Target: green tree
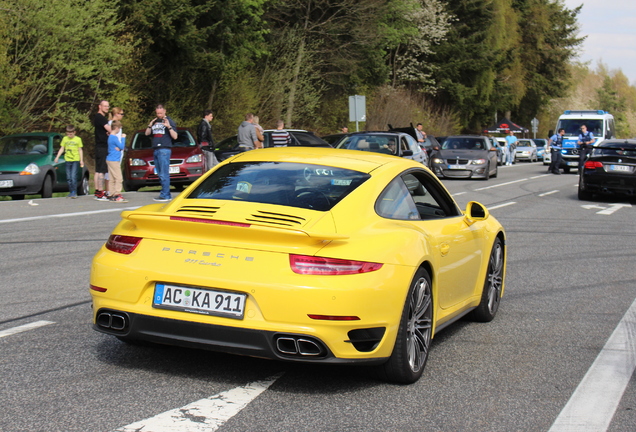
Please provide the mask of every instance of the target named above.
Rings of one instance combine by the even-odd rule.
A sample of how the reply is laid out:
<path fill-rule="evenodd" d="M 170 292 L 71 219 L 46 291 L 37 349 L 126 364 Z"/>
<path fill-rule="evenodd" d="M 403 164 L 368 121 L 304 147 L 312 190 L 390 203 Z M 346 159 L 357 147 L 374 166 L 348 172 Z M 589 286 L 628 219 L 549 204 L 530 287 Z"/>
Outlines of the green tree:
<path fill-rule="evenodd" d="M 521 20 L 524 24 L 521 28 L 521 44 L 520 57 L 522 61 L 526 91 L 517 108 L 513 110 L 519 122 L 528 123 L 545 105 L 552 98 L 565 96 L 571 83 L 571 70 L 569 66 L 576 55 L 575 49 L 583 42 L 584 38 L 577 37 L 578 29 L 577 16 L 580 11 L 580 6 L 571 10 L 566 8 L 562 2 L 553 0 L 514 0 L 513 5 L 519 12 Z"/>
<path fill-rule="evenodd" d="M 90 128 L 88 115 L 96 99 L 113 93 L 124 85 L 117 80 L 117 73 L 127 59 L 130 46 L 120 33 L 121 27 L 117 22 L 112 3 L 101 0 L 86 2 L 75 0 L 0 0 L 1 17 L 0 50 L 0 131 L 6 133 L 38 129 L 52 130 L 71 122 L 81 129 Z"/>

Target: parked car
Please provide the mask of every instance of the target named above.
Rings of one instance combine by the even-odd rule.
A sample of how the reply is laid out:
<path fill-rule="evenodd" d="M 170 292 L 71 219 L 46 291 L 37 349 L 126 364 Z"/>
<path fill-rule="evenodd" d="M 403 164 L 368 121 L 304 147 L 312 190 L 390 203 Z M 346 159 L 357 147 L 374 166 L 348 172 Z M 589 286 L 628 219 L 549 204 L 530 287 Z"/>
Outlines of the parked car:
<path fill-rule="evenodd" d="M 502 149 L 507 145 L 506 139 L 501 137 L 494 138 L 498 141 L 499 145 Z M 517 145 L 513 144 L 511 153 L 512 157 L 512 164 L 516 164 L 517 159 L 516 158 L 516 151 L 515 153 L 516 146 Z"/>
<path fill-rule="evenodd" d="M 534 162 L 538 161 L 537 150 L 536 143 L 531 139 L 518 139 L 516 146 L 515 152 L 515 156 L 516 160 Z"/>
<path fill-rule="evenodd" d="M 53 162 L 56 156 L 63 138 L 61 134 L 52 132 L 33 132 L 6 136 L 0 139 L 0 195 L 10 196 L 15 200 L 24 199 L 25 195 L 39 194 L 44 198 L 50 198 L 54 192 L 69 192 L 64 155 L 59 158 L 58 163 Z M 77 179 L 77 195 L 85 195 L 89 194 L 89 172 L 86 166 L 78 170 Z"/>
<path fill-rule="evenodd" d="M 604 141 L 593 149 L 585 163 L 579 178 L 578 199 L 583 200 L 591 200 L 595 194 L 610 196 L 619 195 L 633 198 L 636 194 L 636 139 L 624 140 L 611 139 Z"/>
<path fill-rule="evenodd" d="M 374 132 L 367 131 L 352 133 L 338 141 L 335 145 L 336 148 L 342 149 L 357 150 L 392 155 L 414 160 L 428 166 L 428 159 L 427 152 L 422 149 L 411 135 L 403 132 L 388 132 L 382 131 Z M 393 147 L 391 145 L 392 141 Z"/>
<path fill-rule="evenodd" d="M 533 139 L 536 145 L 537 149 L 537 156 L 538 160 L 543 161 L 545 152 L 548 147 L 548 140 L 546 139 Z"/>
<path fill-rule="evenodd" d="M 320 138 L 329 143 L 332 147 L 336 146 L 334 145 L 344 137 L 350 135 L 350 133 L 336 133 L 338 134 L 334 134 L 323 136 Z"/>
<path fill-rule="evenodd" d="M 484 136 L 460 135 L 460 136 L 448 136 L 443 143 L 440 150 L 435 156 L 432 161 L 433 170 L 436 175 L 441 178 L 479 178 L 487 180 L 491 177 L 496 177 L 498 172 L 497 149 L 491 145 L 489 138 Z"/>
<path fill-rule="evenodd" d="M 433 153 L 439 149 L 441 141 L 435 137 L 428 134 L 423 143 L 418 142 L 421 148 L 427 152 L 427 156 L 430 164 L 430 161 L 432 158 Z M 402 132 L 406 133 L 412 137 L 417 141 L 418 137 L 415 127 L 411 123 L 411 126 L 405 127 L 395 128 L 389 125 L 389 131 L 394 132 Z"/>
<path fill-rule="evenodd" d="M 160 182 L 155 169 L 151 137 L 146 135 L 144 130 L 139 130 L 134 135 L 125 153 L 123 160 L 123 169 L 124 187 L 126 191 L 135 191 L 146 186 L 159 186 Z M 170 164 L 170 183 L 178 190 L 196 181 L 206 170 L 202 147 L 194 138 L 190 130 L 186 128 L 177 128 L 178 137 L 173 142 Z"/>
<path fill-rule="evenodd" d="M 295 147 L 332 147 L 330 143 L 317 136 L 312 132 L 304 130 L 294 129 L 285 129 L 290 133 L 292 143 L 288 146 Z M 236 134 L 223 140 L 216 144 L 214 152 L 217 159 L 220 162 L 228 158 L 244 151 L 239 147 Z M 272 146 L 271 141 L 271 134 L 274 130 L 269 129 L 264 131 L 264 148 L 268 148 Z"/>
<path fill-rule="evenodd" d="M 493 137 L 489 137 L 492 146 L 496 148 L 497 154 L 497 163 L 499 166 L 503 165 L 504 161 L 504 157 L 503 148 L 500 143 L 497 139 Z"/>
<path fill-rule="evenodd" d="M 144 341 L 294 362 L 357 365 L 375 368 L 378 376 L 395 383 L 413 383 L 419 379 L 426 364 L 432 339 L 452 322 L 466 318 L 487 323 L 495 318 L 504 290 L 506 267 L 506 233 L 501 225 L 481 203 L 469 202 L 463 212 L 439 180 L 419 162 L 368 152 L 300 146 L 247 151 L 221 163 L 167 205 L 155 204 L 122 213 L 122 220 L 93 259 L 90 278 L 93 329 L 129 343 Z"/>

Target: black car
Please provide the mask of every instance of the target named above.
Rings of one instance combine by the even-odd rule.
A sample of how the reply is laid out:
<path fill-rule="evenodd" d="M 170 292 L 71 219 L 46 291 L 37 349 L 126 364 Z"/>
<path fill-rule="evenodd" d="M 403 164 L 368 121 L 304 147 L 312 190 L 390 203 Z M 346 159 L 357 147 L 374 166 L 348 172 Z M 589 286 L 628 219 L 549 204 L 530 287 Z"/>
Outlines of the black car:
<path fill-rule="evenodd" d="M 580 200 L 591 200 L 595 194 L 602 195 L 623 195 L 631 197 L 636 196 L 636 139 L 622 140 L 606 140 L 594 148 L 583 166 L 579 180 L 578 196 Z"/>
<path fill-rule="evenodd" d="M 285 129 L 290 133 L 291 139 L 289 146 L 316 147 L 331 147 L 330 144 L 317 136 L 312 132 L 304 130 Z M 220 162 L 243 151 L 238 144 L 237 135 L 235 135 L 218 142 L 215 146 L 214 153 L 218 161 Z M 264 148 L 272 147 L 271 138 L 271 133 L 275 130 L 264 130 Z"/>
<path fill-rule="evenodd" d="M 335 146 L 342 138 L 350 135 L 350 133 L 336 133 L 338 134 L 334 134 L 323 136 L 321 138 L 328 143 L 333 146 Z"/>

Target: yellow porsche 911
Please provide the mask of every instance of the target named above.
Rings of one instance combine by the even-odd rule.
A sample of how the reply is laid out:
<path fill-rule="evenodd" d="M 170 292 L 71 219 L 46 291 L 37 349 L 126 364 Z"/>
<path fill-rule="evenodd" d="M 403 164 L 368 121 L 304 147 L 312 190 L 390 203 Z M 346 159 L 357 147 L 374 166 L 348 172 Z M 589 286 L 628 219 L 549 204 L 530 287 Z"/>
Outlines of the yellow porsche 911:
<path fill-rule="evenodd" d="M 241 153 L 215 167 L 171 202 L 151 205 L 122 213 L 122 220 L 93 260 L 90 283 L 95 329 L 128 342 L 148 341 L 279 360 L 371 365 L 380 377 L 391 382 L 412 383 L 421 377 L 433 336 L 444 327 L 468 314 L 476 321 L 490 321 L 495 317 L 504 289 L 506 252 L 504 229 L 482 204 L 470 202 L 463 213 L 436 176 L 420 164 L 403 158 L 363 152 L 324 148 L 274 148 Z"/>

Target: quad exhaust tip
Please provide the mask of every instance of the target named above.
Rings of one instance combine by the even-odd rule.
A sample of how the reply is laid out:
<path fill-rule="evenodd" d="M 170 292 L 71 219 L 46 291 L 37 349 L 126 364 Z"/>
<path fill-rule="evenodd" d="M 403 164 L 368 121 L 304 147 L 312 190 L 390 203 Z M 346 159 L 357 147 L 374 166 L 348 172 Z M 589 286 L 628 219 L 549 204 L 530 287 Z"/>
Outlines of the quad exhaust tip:
<path fill-rule="evenodd" d="M 121 331 L 125 330 L 128 326 L 128 318 L 126 314 L 105 311 L 101 312 L 97 315 L 96 323 L 99 327 L 115 331 Z"/>
<path fill-rule="evenodd" d="M 280 353 L 287 356 L 300 356 L 304 357 L 311 356 L 324 356 L 326 353 L 326 349 L 319 342 L 304 337 L 292 336 L 280 336 L 276 338 L 276 347 L 279 352 Z"/>

